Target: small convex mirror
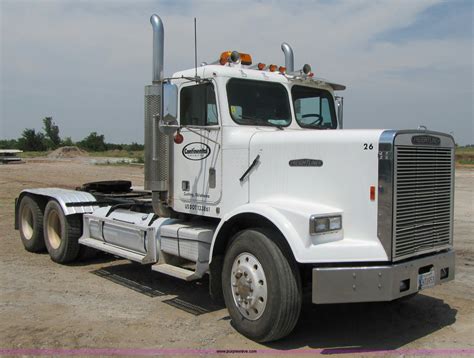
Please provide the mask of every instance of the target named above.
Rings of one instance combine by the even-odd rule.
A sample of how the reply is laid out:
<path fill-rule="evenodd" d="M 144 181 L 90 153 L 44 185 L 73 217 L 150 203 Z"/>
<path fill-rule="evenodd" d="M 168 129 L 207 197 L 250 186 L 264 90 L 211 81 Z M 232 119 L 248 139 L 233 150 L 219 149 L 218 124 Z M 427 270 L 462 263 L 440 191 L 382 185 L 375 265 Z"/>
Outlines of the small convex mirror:
<path fill-rule="evenodd" d="M 165 134 L 170 135 L 174 134 L 179 127 L 177 120 L 177 102 L 178 90 L 176 85 L 169 83 L 163 83 L 163 99 L 162 103 L 163 107 L 163 117 L 159 121 L 159 128 L 161 132 Z"/>

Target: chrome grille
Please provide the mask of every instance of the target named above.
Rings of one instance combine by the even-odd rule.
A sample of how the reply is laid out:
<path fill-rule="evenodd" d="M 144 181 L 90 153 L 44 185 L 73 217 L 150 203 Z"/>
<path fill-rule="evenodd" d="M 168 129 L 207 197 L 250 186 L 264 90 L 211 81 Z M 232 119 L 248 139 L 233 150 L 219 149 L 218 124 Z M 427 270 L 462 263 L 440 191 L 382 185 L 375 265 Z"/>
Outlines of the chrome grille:
<path fill-rule="evenodd" d="M 425 147 L 400 145 L 395 147 L 396 168 L 395 166 L 394 245 L 393 258 L 398 259 L 408 257 L 448 245 L 451 237 L 453 178 L 453 154 L 451 148 Z"/>

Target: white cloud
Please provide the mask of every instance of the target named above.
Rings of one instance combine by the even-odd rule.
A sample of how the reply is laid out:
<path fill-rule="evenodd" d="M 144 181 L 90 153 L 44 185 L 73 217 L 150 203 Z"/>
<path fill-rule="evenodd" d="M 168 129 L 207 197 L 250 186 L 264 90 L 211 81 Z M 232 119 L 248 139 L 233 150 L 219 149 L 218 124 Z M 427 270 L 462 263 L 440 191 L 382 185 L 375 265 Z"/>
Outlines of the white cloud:
<path fill-rule="evenodd" d="M 41 116 L 53 115 L 65 135 L 79 139 L 94 130 L 105 134 L 109 141 L 142 141 L 143 87 L 151 78 L 151 29 L 148 19 L 151 13 L 158 12 L 165 22 L 165 74 L 193 66 L 193 17 L 198 16 L 199 61 L 216 59 L 222 50 L 235 49 L 251 53 L 256 61 L 283 63 L 280 42 L 288 41 L 295 50 L 296 64 L 311 63 L 317 75 L 347 84 L 345 117 L 347 127 L 417 127 L 421 122 L 431 128 L 448 132 L 453 130 L 462 143 L 473 142 L 472 125 L 472 38 L 414 39 L 392 43 L 377 38 L 381 34 L 414 24 L 422 12 L 437 3 L 433 1 L 361 1 L 317 2 L 307 1 L 285 2 L 237 2 L 233 1 L 177 2 L 20 2 L 0 1 L 2 17 L 1 32 L 1 106 L 0 137 L 16 137 L 24 127 L 39 127 Z"/>

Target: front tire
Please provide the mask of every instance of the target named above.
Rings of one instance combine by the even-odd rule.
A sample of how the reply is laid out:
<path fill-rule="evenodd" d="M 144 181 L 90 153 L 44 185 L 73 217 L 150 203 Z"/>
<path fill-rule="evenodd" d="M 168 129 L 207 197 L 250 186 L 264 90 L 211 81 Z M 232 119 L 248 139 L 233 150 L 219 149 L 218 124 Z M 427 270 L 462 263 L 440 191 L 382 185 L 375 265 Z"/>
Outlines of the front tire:
<path fill-rule="evenodd" d="M 44 236 L 46 247 L 51 258 L 55 262 L 63 264 L 74 261 L 78 256 L 80 248 L 78 241 L 82 231 L 82 221 L 80 216 L 76 215 L 66 216 L 58 202 L 51 200 L 46 206 L 44 216 Z"/>
<path fill-rule="evenodd" d="M 20 201 L 18 213 L 20 237 L 25 249 L 30 252 L 43 252 L 45 249 L 45 245 L 43 233 L 43 213 L 37 202 L 31 196 L 25 195 Z"/>
<path fill-rule="evenodd" d="M 300 277 L 295 261 L 272 239 L 281 235 L 277 232 L 266 229 L 249 229 L 236 233 L 225 255 L 222 274 L 222 282 L 224 299 L 235 329 L 247 337 L 258 342 L 267 342 L 279 339 L 289 334 L 297 323 L 301 309 L 302 298 Z"/>

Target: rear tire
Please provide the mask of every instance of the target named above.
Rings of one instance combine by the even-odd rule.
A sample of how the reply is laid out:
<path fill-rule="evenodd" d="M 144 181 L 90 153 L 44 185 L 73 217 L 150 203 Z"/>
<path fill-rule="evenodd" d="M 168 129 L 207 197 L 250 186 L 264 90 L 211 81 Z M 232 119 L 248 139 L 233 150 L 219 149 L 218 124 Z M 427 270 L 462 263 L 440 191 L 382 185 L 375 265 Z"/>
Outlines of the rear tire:
<path fill-rule="evenodd" d="M 43 233 L 43 213 L 37 202 L 30 196 L 26 195 L 21 200 L 19 206 L 18 214 L 20 237 L 25 249 L 30 252 L 42 252 L 46 250 Z"/>
<path fill-rule="evenodd" d="M 299 272 L 296 264 L 289 254 L 271 239 L 281 235 L 273 230 L 263 229 L 249 229 L 237 233 L 232 240 L 225 255 L 222 274 L 222 282 L 224 299 L 234 327 L 243 335 L 255 341 L 266 342 L 277 340 L 289 334 L 297 323 L 301 309 L 302 297 Z"/>
<path fill-rule="evenodd" d="M 53 261 L 62 264 L 74 261 L 78 256 L 80 248 L 78 240 L 82 232 L 82 219 L 80 215 L 74 215 L 66 216 L 58 202 L 54 200 L 50 200 L 46 206 L 44 216 L 44 239 L 49 255 Z"/>

